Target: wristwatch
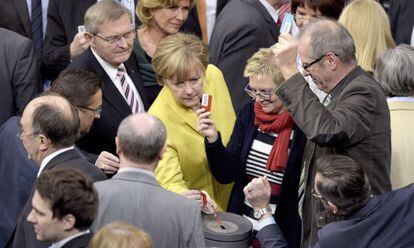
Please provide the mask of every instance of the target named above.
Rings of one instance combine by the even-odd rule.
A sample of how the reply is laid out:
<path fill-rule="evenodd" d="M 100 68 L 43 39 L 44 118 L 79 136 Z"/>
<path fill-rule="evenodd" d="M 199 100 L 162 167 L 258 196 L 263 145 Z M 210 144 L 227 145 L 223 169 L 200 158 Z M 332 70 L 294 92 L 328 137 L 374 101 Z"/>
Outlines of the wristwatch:
<path fill-rule="evenodd" d="M 270 206 L 266 207 L 268 208 L 264 208 L 254 209 L 253 216 L 258 220 L 264 215 L 268 212 L 272 212 L 272 210 Z"/>

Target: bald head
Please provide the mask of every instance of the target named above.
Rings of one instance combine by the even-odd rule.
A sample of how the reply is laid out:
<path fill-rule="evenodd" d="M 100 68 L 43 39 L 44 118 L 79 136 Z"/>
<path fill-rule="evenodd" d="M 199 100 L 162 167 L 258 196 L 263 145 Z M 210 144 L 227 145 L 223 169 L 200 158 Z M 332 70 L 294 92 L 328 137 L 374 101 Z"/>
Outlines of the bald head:
<path fill-rule="evenodd" d="M 29 124 L 32 132 L 41 133 L 49 139 L 53 147 L 58 148 L 67 147 L 73 145 L 79 137 L 79 118 L 77 113 L 73 106 L 65 98 L 53 93 L 49 93 L 39 96 L 28 103 L 23 113 L 21 122 L 24 123 Z"/>
<path fill-rule="evenodd" d="M 345 27 L 335 21 L 327 19 L 321 19 L 310 23 L 304 27 L 300 37 L 299 46 L 307 46 L 307 52 L 309 57 L 314 58 L 318 58 L 330 52 L 337 55 L 342 63 L 355 63 L 355 47 L 353 39 Z"/>
<path fill-rule="evenodd" d="M 117 137 L 118 153 L 122 153 L 123 156 L 130 161 L 141 164 L 151 164 L 156 163 L 165 145 L 166 139 L 166 129 L 162 122 L 154 116 L 144 113 L 146 114 L 137 114 L 131 115 L 122 121 L 118 129 Z"/>

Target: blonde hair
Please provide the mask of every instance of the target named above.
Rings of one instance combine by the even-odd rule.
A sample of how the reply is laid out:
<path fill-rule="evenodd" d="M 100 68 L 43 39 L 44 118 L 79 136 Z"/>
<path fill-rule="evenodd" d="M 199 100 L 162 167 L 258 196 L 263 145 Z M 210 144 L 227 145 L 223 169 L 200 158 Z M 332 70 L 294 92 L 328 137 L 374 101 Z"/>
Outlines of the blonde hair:
<path fill-rule="evenodd" d="M 244 77 L 250 77 L 252 76 L 257 77 L 261 77 L 269 75 L 273 77 L 273 82 L 277 87 L 285 81 L 285 80 L 281 72 L 276 66 L 274 62 L 274 56 L 271 48 L 263 48 L 258 51 L 250 58 L 248 59 L 247 64 L 244 71 Z"/>
<path fill-rule="evenodd" d="M 395 47 L 395 43 L 391 35 L 389 19 L 385 11 L 378 2 L 371 0 L 355 0 L 344 9 L 339 19 L 339 23 L 343 24 L 347 28 L 353 39 L 356 47 L 356 58 L 358 63 L 364 70 L 372 72 L 375 68 L 376 60 L 387 50 Z"/>
<path fill-rule="evenodd" d="M 159 84 L 163 86 L 163 79 L 170 79 L 176 75 L 178 80 L 185 80 L 189 79 L 191 72 L 195 69 L 202 69 L 204 72 L 208 64 L 208 50 L 199 38 L 194 35 L 181 33 L 177 33 L 166 37 L 160 42 L 152 59 L 152 65 Z"/>
<path fill-rule="evenodd" d="M 96 233 L 92 239 L 89 248 L 111 248 L 115 247 L 120 248 L 152 248 L 152 242 L 150 236 L 145 232 L 128 223 L 120 221 L 116 221 L 108 224 L 103 227 Z"/>
<path fill-rule="evenodd" d="M 178 4 L 181 0 L 139 0 L 137 5 L 136 8 L 136 14 L 141 22 L 142 23 L 141 27 L 147 26 L 151 23 L 153 18 L 152 11 L 161 8 L 168 8 L 173 6 L 177 6 Z M 189 0 L 190 4 L 190 10 L 194 5 L 194 0 Z"/>
<path fill-rule="evenodd" d="M 119 20 L 122 16 L 127 15 L 131 21 L 132 26 L 132 18 L 130 10 L 125 7 L 121 4 L 114 2 L 111 0 L 103 0 L 99 1 L 93 5 L 86 11 L 84 19 L 84 23 L 86 31 L 96 35 L 99 31 L 99 27 L 103 22 L 108 21 L 114 21 Z"/>

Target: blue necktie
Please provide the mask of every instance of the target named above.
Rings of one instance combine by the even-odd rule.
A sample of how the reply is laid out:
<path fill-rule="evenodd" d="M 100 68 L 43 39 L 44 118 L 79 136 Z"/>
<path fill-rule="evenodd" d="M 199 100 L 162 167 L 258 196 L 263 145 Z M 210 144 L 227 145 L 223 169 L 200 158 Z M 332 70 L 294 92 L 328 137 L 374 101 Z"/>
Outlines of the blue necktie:
<path fill-rule="evenodd" d="M 38 58 L 39 59 L 41 58 L 43 42 L 42 20 L 42 9 L 41 0 L 32 0 L 31 20 L 32 30 L 32 36 L 36 52 L 37 52 Z"/>

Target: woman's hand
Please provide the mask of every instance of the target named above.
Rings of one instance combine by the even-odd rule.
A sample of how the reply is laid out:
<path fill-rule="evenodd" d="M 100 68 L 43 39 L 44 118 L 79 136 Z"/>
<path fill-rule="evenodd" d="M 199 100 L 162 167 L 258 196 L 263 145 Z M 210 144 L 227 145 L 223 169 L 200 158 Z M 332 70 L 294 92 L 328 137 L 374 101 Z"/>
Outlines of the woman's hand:
<path fill-rule="evenodd" d="M 119 158 L 116 156 L 108 152 L 104 151 L 102 151 L 95 163 L 95 165 L 103 170 L 107 174 L 112 174 L 116 173 L 119 169 Z"/>
<path fill-rule="evenodd" d="M 211 143 L 215 142 L 218 138 L 218 133 L 213 120 L 209 119 L 211 113 L 209 112 L 205 112 L 205 108 L 200 108 L 200 109 L 196 111 L 196 113 L 198 117 L 197 125 L 198 131 L 206 137 L 209 143 Z"/>
<path fill-rule="evenodd" d="M 206 191 L 190 190 L 183 192 L 182 195 L 190 199 L 195 200 L 198 202 L 199 202 L 201 211 L 206 214 L 213 214 L 215 213 L 217 208 L 217 204 L 214 202 Z M 202 194 L 206 195 L 205 196 L 205 201 L 203 201 L 203 197 Z"/>

